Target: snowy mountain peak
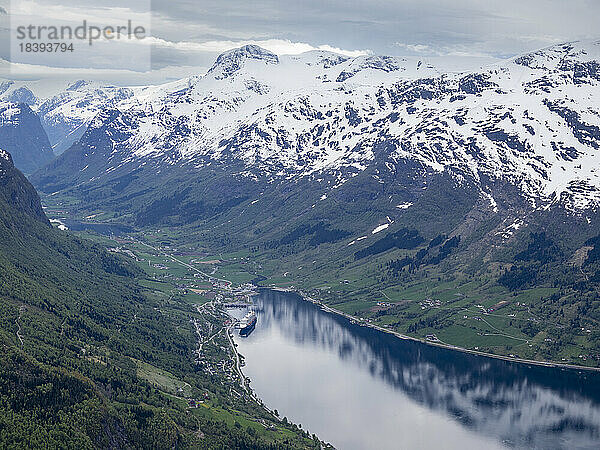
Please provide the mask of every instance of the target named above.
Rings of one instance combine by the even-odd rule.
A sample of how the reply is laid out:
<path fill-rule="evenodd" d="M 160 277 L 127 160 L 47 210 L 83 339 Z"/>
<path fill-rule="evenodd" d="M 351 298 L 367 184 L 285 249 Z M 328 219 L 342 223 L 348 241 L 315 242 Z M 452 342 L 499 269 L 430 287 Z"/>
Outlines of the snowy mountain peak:
<path fill-rule="evenodd" d="M 215 63 L 208 73 L 214 74 L 216 78 L 227 78 L 242 68 L 247 60 L 252 60 L 261 61 L 270 64 L 278 64 L 279 60 L 278 56 L 267 50 L 256 45 L 245 45 L 245 46 L 227 51 L 219 55 Z"/>
<path fill-rule="evenodd" d="M 5 96 L 4 100 L 8 102 L 15 103 L 22 103 L 26 104 L 30 106 L 36 104 L 38 100 L 32 91 L 26 87 L 19 87 L 11 92 Z"/>
<path fill-rule="evenodd" d="M 4 150 L 0 148 L 0 159 L 3 159 L 7 161 L 12 162 L 12 160 L 10 154 Z"/>
<path fill-rule="evenodd" d="M 351 58 L 333 52 L 321 50 L 312 50 L 291 58 L 294 60 L 301 61 L 310 66 L 318 66 L 327 69 L 347 61 Z"/>
<path fill-rule="evenodd" d="M 342 82 L 352 77 L 359 72 L 368 69 L 381 71 L 387 73 L 400 71 L 403 68 L 401 64 L 404 60 L 398 58 L 387 56 L 363 56 L 354 59 L 345 70 L 340 73 L 336 81 Z"/>
<path fill-rule="evenodd" d="M 593 41 L 587 40 L 564 43 L 552 46 L 514 58 L 514 63 L 533 69 L 559 70 L 572 68 L 573 63 L 584 64 L 600 60 L 600 41 L 597 40 Z"/>
<path fill-rule="evenodd" d="M 66 89 L 68 91 L 75 91 L 87 86 L 89 86 L 92 82 L 80 79 L 69 85 Z"/>
<path fill-rule="evenodd" d="M 0 83 L 0 94 L 4 94 L 14 83 L 13 81 L 4 81 Z"/>
<path fill-rule="evenodd" d="M 444 70 L 439 61 L 371 55 L 352 58 L 321 51 L 279 57 L 253 44 L 220 54 L 208 76 L 181 80 L 160 86 L 127 89 L 86 87 L 48 99 L 39 109 L 49 129 L 68 128 L 71 143 L 80 138 L 87 127 L 105 131 L 110 139 L 111 170 L 121 163 L 142 164 L 151 158 L 166 164 L 201 166 L 232 161 L 244 165 L 244 174 L 259 173 L 271 178 L 298 178 L 322 172 L 337 172 L 336 186 L 346 182 L 354 174 L 383 161 L 390 172 L 403 161 L 411 161 L 436 172 L 447 172 L 457 179 L 470 178 L 488 192 L 487 179 L 511 183 L 538 205 L 558 201 L 573 211 L 600 206 L 600 153 L 600 42 L 565 43 L 499 63 L 466 71 L 458 64 Z M 112 117 L 108 110 L 124 113 Z"/>
<path fill-rule="evenodd" d="M 389 72 L 396 71 L 400 69 L 399 59 L 394 57 L 386 56 L 367 56 L 365 57 L 360 57 L 356 59 L 358 65 L 362 68 L 368 68 L 372 69 L 381 70 L 385 72 Z"/>

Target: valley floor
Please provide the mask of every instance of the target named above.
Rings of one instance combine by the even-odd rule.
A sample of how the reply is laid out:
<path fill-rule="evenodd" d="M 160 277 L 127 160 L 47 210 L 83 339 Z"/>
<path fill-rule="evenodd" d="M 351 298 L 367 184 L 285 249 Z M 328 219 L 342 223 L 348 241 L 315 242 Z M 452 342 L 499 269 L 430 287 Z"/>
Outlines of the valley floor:
<path fill-rule="evenodd" d="M 327 444 L 319 442 L 317 436 L 311 436 L 266 407 L 249 386 L 250 380 L 243 375 L 243 355 L 239 355 L 231 335 L 235 330 L 235 322 L 223 306 L 224 302 L 246 302 L 254 292 L 247 283 L 242 287 L 244 279 L 231 273 L 211 275 L 208 270 L 219 258 L 204 264 L 205 256 L 193 252 L 179 251 L 168 246 L 162 246 L 146 235 L 129 235 L 125 237 L 106 236 L 81 231 L 81 236 L 106 246 L 110 252 L 134 259 L 138 266 L 146 272 L 147 278 L 139 283 L 166 301 L 165 306 L 171 304 L 188 305 L 190 319 L 198 337 L 196 364 L 204 374 L 216 384 L 222 385 L 221 390 L 237 407 L 222 405 L 220 400 L 212 395 L 199 398 L 191 397 L 191 386 L 182 380 L 140 361 L 138 375 L 186 406 L 194 414 L 222 421 L 232 426 L 239 427 L 254 436 L 284 448 L 311 448 L 316 445 L 327 449 Z M 225 278 L 230 276 L 235 282 Z"/>
<path fill-rule="evenodd" d="M 566 345 L 557 346 L 557 335 L 544 331 L 529 335 L 526 326 L 533 326 L 560 329 L 561 325 L 540 316 L 534 305 L 537 298 L 553 294 L 557 289 L 541 287 L 514 294 L 499 289 L 487 280 L 466 278 L 440 281 L 432 285 L 431 278 L 414 281 L 406 285 L 388 285 L 376 290 L 365 281 L 372 278 L 372 274 L 348 271 L 333 279 L 331 273 L 316 270 L 292 276 L 294 261 L 277 261 L 244 251 L 223 254 L 177 246 L 176 230 L 158 230 L 114 241 L 97 235 L 90 235 L 123 254 L 131 252 L 151 276 L 146 284 L 174 286 L 179 295 L 191 303 L 242 298 L 244 290 L 234 291 L 241 286 L 249 287 L 253 281 L 265 287 L 296 291 L 306 299 L 360 324 L 393 334 L 402 339 L 409 339 L 479 355 L 526 363 L 555 367 L 598 368 L 600 356 L 585 338 L 593 331 L 587 328 L 580 330 L 582 335 Z"/>

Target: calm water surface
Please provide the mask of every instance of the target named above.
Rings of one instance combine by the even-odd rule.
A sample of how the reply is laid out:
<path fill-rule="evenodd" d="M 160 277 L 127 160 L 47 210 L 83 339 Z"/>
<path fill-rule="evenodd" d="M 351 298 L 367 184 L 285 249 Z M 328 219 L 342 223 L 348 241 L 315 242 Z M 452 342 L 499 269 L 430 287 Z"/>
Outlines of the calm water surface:
<path fill-rule="evenodd" d="M 398 339 L 390 335 L 369 328 L 351 324 L 347 319 L 325 312 L 294 294 L 264 291 L 254 298 L 258 320 L 256 328 L 248 337 L 235 336 L 239 351 L 246 359 L 245 374 L 252 379 L 251 386 L 269 407 L 340 449 L 478 449 L 511 448 L 558 449 L 600 449 L 600 374 L 528 366 L 465 354 Z"/>

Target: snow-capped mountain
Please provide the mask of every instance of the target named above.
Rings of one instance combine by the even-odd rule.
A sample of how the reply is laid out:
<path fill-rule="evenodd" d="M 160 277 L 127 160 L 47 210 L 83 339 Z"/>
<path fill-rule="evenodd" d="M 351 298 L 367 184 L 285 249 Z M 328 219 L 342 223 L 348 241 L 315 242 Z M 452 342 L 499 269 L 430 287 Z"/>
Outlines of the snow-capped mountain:
<path fill-rule="evenodd" d="M 131 89 L 82 80 L 78 80 L 64 85 L 55 81 L 29 83 L 21 82 L 7 81 L 0 83 L 0 103 L 27 104 L 38 116 L 51 144 L 53 150 L 56 155 L 61 154 L 82 136 L 91 120 L 105 108 L 114 106 L 132 95 Z"/>
<path fill-rule="evenodd" d="M 64 91 L 39 103 L 37 111 L 56 154 L 60 154 L 68 148 L 82 136 L 91 120 L 104 109 L 115 106 L 132 95 L 131 89 L 113 86 L 107 86 L 94 82 L 87 82 L 83 80 L 79 80 L 69 85 Z"/>
<path fill-rule="evenodd" d="M 132 171 L 150 162 L 200 167 L 213 163 L 237 161 L 245 166 L 240 175 L 274 180 L 303 177 L 325 172 L 335 175 L 338 186 L 379 159 L 392 171 L 400 161 L 410 160 L 436 172 L 448 172 L 459 182 L 466 177 L 477 181 L 484 196 L 490 196 L 485 180 L 504 180 L 516 186 L 537 207 L 559 202 L 573 212 L 596 206 L 600 200 L 600 180 L 597 168 L 600 162 L 600 42 L 579 42 L 555 46 L 477 70 L 448 73 L 424 61 L 371 55 L 351 58 L 320 51 L 294 56 L 278 56 L 257 46 L 247 46 L 221 54 L 208 73 L 164 85 L 135 88 L 89 88 L 77 85 L 38 107 L 45 123 L 58 122 L 90 126 L 75 151 L 86 153 L 77 170 L 82 170 L 95 157 L 98 129 L 113 137 L 109 156 L 104 153 L 95 164 L 102 171 L 78 175 L 77 184 L 101 177 L 126 164 Z"/>
<path fill-rule="evenodd" d="M 25 173 L 31 173 L 51 161 L 54 156 L 46 135 L 37 116 L 26 103 L 14 103 L 0 102 L 0 148 L 12 154 L 16 166 Z"/>
<path fill-rule="evenodd" d="M 135 87 L 120 87 L 82 80 L 78 80 L 67 84 L 53 80 L 41 80 L 34 82 L 23 82 L 7 81 L 0 83 L 0 100 L 15 103 L 26 103 L 38 113 L 56 154 L 60 154 L 80 138 L 92 119 L 102 110 L 119 105 L 125 99 L 129 99 L 135 92 L 141 92 L 143 98 L 147 90 L 155 93 L 156 89 Z M 404 77 L 416 77 L 442 73 L 443 69 L 435 69 L 433 63 L 422 60 L 407 61 L 388 57 L 364 57 L 353 59 L 329 52 L 319 51 L 308 52 L 299 56 L 285 56 L 280 58 L 272 53 L 253 45 L 249 45 L 238 49 L 226 52 L 219 57 L 209 72 L 211 78 L 223 80 L 244 67 L 246 72 L 253 70 L 253 62 L 261 61 L 266 65 L 281 67 L 286 66 L 292 70 L 285 74 L 291 76 L 294 83 L 300 82 L 293 70 L 293 65 L 312 66 L 312 70 L 304 70 L 309 78 L 319 77 L 319 69 L 327 69 L 344 62 L 349 61 L 342 77 L 351 77 L 361 69 L 370 65 L 384 71 L 389 71 L 393 68 Z M 195 84 L 200 77 L 196 76 L 160 87 L 156 90 L 171 94 L 187 85 Z M 265 93 L 250 74 L 243 84 L 245 88 Z M 458 65 L 474 66 L 478 64 L 478 60 L 472 61 L 466 59 Z M 229 84 L 223 83 L 221 87 L 216 89 L 216 95 L 222 95 L 221 90 L 227 88 Z M 282 70 L 275 70 L 275 78 L 282 76 Z M 263 71 L 259 63 L 255 68 L 259 73 Z M 387 65 L 376 62 L 381 59 L 387 61 Z M 123 106 L 129 106 L 126 101 Z M 398 62 L 405 63 L 400 66 Z"/>

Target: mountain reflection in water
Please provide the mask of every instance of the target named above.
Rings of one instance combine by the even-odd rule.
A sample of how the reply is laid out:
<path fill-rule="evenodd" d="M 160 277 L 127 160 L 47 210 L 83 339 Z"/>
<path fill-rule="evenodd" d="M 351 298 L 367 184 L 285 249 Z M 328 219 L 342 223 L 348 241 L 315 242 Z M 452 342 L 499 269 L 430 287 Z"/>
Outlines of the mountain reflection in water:
<path fill-rule="evenodd" d="M 253 387 L 266 404 L 340 448 L 480 448 L 483 444 L 488 448 L 597 448 L 600 441 L 600 373 L 530 366 L 466 354 L 410 341 L 404 341 L 382 332 L 352 324 L 345 318 L 325 312 L 294 294 L 271 291 L 264 291 L 254 298 L 258 319 L 255 331 L 246 338 L 236 337 L 240 351 L 246 358 L 245 374 L 251 378 Z"/>

